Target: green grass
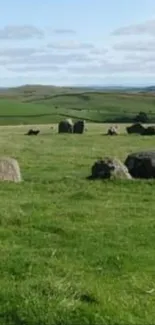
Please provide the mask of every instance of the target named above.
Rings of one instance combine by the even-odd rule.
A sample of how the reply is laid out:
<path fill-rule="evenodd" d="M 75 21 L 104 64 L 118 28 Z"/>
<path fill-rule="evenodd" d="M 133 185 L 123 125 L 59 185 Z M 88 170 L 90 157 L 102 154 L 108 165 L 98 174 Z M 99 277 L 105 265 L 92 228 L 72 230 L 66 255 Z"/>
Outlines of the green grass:
<path fill-rule="evenodd" d="M 0 155 L 11 156 L 18 159 L 24 181 L 22 184 L 0 183 L 1 206 L 0 216 L 0 325 L 49 325 L 96 324 L 121 325 L 154 324 L 155 314 L 155 291 L 149 294 L 147 290 L 155 289 L 155 265 L 154 261 L 155 251 L 155 208 L 154 199 L 155 185 L 154 181 L 89 181 L 85 179 L 90 173 L 91 165 L 100 156 L 115 156 L 124 161 L 128 153 L 140 150 L 154 148 L 154 137 L 128 136 L 124 131 L 123 125 L 121 135 L 114 137 L 107 137 L 102 135 L 107 127 L 102 125 L 90 124 L 87 133 L 83 135 L 60 135 L 53 131 L 47 126 L 40 126 L 41 134 L 36 137 L 29 137 L 23 136 L 28 127 L 0 127 Z"/>
<path fill-rule="evenodd" d="M 56 115 L 57 113 L 54 108 L 48 107 L 44 105 L 37 105 L 33 103 L 24 103 L 20 101 L 13 99 L 0 99 L 0 124 L 3 125 L 7 125 L 30 124 L 32 123 L 37 124 L 41 123 L 42 124 L 53 123 L 51 122 L 59 120 L 61 119 L 60 117 Z"/>
<path fill-rule="evenodd" d="M 33 123 L 38 124 L 43 124 L 59 122 L 63 117 L 71 117 L 74 119 L 82 118 L 88 121 L 97 122 L 132 122 L 137 114 L 141 111 L 146 112 L 149 118 L 150 123 L 155 123 L 155 98 L 154 94 L 145 93 L 107 92 L 99 91 L 101 92 L 87 91 L 83 89 L 59 88 L 43 86 L 33 87 L 24 87 L 7 90 L 5 93 L 0 93 L 0 125 L 7 125 L 29 124 Z"/>

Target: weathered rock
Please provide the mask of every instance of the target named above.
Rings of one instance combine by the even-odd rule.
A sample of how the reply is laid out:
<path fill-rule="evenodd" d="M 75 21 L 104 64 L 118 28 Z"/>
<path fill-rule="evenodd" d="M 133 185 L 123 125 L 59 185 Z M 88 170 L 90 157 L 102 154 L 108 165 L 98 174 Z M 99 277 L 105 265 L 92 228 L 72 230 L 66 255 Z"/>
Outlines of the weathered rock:
<path fill-rule="evenodd" d="M 153 126 L 147 126 L 149 127 L 145 128 L 142 134 L 143 135 L 155 135 L 155 127 Z"/>
<path fill-rule="evenodd" d="M 73 122 L 71 118 L 68 118 L 64 121 L 66 121 L 71 125 L 73 126 Z"/>
<path fill-rule="evenodd" d="M 73 131 L 73 124 L 70 122 L 72 121 L 66 120 L 62 121 L 61 121 L 58 126 L 58 132 L 61 133 L 72 133 Z"/>
<path fill-rule="evenodd" d="M 139 134 L 143 134 L 145 130 L 145 127 L 140 123 L 136 123 L 131 126 L 126 128 L 128 134 L 133 134 L 131 133 Z"/>
<path fill-rule="evenodd" d="M 125 164 L 128 169 L 129 173 L 135 178 L 143 178 L 147 179 L 151 178 L 155 178 L 155 151 L 145 151 L 143 152 L 139 152 L 128 155 L 125 161 Z"/>
<path fill-rule="evenodd" d="M 0 181 L 8 181 L 17 182 L 21 182 L 22 178 L 21 177 L 20 168 L 18 163 L 15 159 L 7 157 L 1 157 L 0 160 Z"/>
<path fill-rule="evenodd" d="M 33 135 L 38 135 L 40 132 L 40 130 L 36 130 L 30 129 L 27 133 L 26 135 L 30 135 L 28 136 Z"/>
<path fill-rule="evenodd" d="M 101 159 L 94 163 L 94 164 L 92 167 L 92 173 L 90 177 L 87 178 L 91 179 L 132 179 L 131 175 L 130 175 L 126 166 L 116 158 L 110 158 L 106 157 L 108 158 Z"/>
<path fill-rule="evenodd" d="M 118 128 L 115 126 L 113 126 L 109 128 L 107 134 L 108 135 L 118 135 Z"/>
<path fill-rule="evenodd" d="M 85 127 L 85 121 L 81 120 L 80 120 L 76 122 L 75 121 L 73 128 L 73 133 L 82 134 L 84 133 Z"/>

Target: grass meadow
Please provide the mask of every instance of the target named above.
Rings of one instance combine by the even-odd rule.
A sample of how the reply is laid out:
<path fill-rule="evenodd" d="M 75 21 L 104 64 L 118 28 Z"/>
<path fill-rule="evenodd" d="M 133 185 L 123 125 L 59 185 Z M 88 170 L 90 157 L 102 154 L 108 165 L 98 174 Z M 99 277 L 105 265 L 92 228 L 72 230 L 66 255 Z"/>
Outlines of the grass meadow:
<path fill-rule="evenodd" d="M 35 126 L 40 128 L 41 132 L 37 137 L 28 137 L 24 135 L 30 126 L 0 126 L 0 156 L 12 156 L 17 159 L 20 165 L 23 180 L 21 184 L 0 183 L 0 199 L 1 203 L 0 216 L 0 325 L 71 325 L 75 324 L 106 325 L 153 325 L 155 318 L 155 207 L 154 199 L 155 185 L 154 180 L 110 181 L 89 181 L 85 179 L 90 173 L 92 165 L 97 158 L 107 156 L 117 157 L 123 161 L 130 152 L 146 149 L 155 149 L 155 138 L 125 134 L 125 125 L 121 125 L 121 134 L 115 137 L 104 136 L 108 126 L 100 124 L 89 124 L 87 132 L 83 135 L 66 134 L 68 135 L 57 134 L 57 125 L 52 130 L 50 125 Z"/>

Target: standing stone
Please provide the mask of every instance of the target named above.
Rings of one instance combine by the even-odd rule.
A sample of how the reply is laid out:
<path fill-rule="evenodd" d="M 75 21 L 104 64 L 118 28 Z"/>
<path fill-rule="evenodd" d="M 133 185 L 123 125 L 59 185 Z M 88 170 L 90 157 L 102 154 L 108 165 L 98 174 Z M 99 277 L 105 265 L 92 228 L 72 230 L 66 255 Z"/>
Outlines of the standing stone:
<path fill-rule="evenodd" d="M 15 159 L 7 157 L 1 157 L 0 160 L 0 181 L 8 181 L 17 182 L 21 182 L 22 179 L 21 178 L 20 168 L 18 163 Z"/>
<path fill-rule="evenodd" d="M 73 126 L 69 121 L 65 120 L 66 121 L 61 121 L 58 126 L 58 133 L 72 133 L 73 131 Z"/>
<path fill-rule="evenodd" d="M 82 120 L 78 120 L 80 121 L 75 122 L 73 128 L 73 133 L 82 134 L 84 133 L 85 127 L 85 122 Z"/>

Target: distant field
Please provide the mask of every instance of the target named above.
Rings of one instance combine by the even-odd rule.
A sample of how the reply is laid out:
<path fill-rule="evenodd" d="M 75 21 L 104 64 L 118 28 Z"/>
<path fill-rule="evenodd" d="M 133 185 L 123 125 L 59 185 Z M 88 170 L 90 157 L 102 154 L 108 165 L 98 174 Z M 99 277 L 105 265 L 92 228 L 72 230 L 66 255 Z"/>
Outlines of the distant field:
<path fill-rule="evenodd" d="M 65 117 L 71 117 L 74 119 L 80 118 L 95 122 L 132 122 L 136 115 L 141 111 L 147 113 L 150 123 L 155 121 L 155 96 L 151 93 L 143 93 L 107 92 L 90 90 L 86 92 L 82 89 L 41 87 L 23 87 L 13 89 L 0 94 L 0 125 L 7 125 L 30 124 L 31 122 L 38 124 L 54 123 L 59 121 Z"/>
<path fill-rule="evenodd" d="M 125 125 L 121 125 L 121 135 L 114 137 L 103 136 L 109 125 L 89 123 L 88 131 L 83 135 L 58 135 L 56 128 L 52 130 L 49 125 L 38 125 L 42 133 L 36 137 L 29 137 L 23 136 L 29 126 L 0 127 L 0 155 L 11 156 L 18 159 L 24 182 L 16 185 L 4 183 L 0 184 L 1 207 L 0 212 L 0 325 L 72 325 L 77 324 L 104 325 L 135 325 L 154 324 L 155 314 L 154 306 L 155 302 L 155 265 L 154 261 L 155 251 L 155 206 L 154 201 L 155 181 L 105 181 L 90 182 L 85 179 L 90 173 L 92 165 L 97 158 L 103 156 L 115 156 L 124 161 L 128 153 L 134 151 L 154 148 L 154 137 L 129 135 L 125 134 Z"/>

